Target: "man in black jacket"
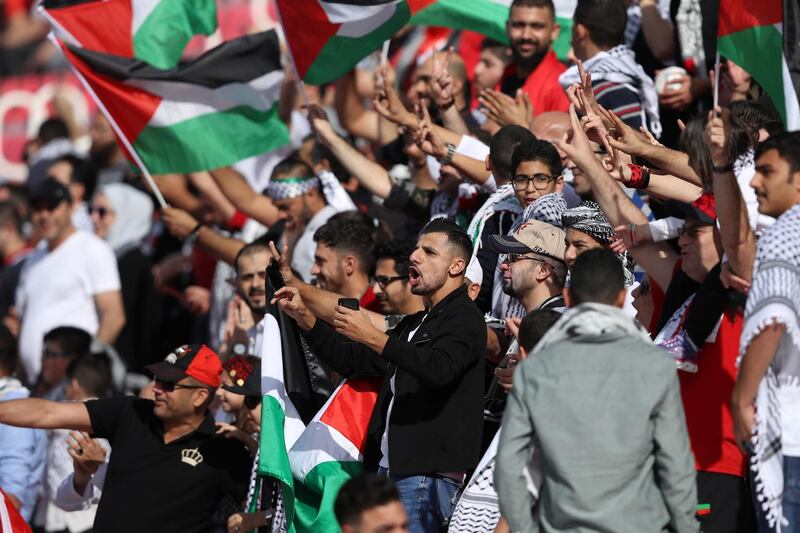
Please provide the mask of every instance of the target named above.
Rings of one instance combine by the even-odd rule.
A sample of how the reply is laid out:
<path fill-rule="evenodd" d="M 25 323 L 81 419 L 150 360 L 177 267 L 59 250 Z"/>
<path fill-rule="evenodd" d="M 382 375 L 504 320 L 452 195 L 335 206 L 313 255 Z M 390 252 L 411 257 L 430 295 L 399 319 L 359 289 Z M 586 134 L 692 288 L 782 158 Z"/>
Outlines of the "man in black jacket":
<path fill-rule="evenodd" d="M 396 485 L 409 517 L 409 531 L 438 531 L 446 527 L 453 509 L 453 499 L 468 470 L 474 467 L 478 459 L 481 439 L 484 353 L 486 344 L 486 328 L 480 312 L 468 296 L 462 279 L 472 252 L 469 238 L 456 224 L 444 219 L 435 219 L 424 228 L 410 257 L 409 280 L 413 293 L 423 296 L 427 310 L 405 317 L 388 335 L 373 327 L 366 313 L 337 306 L 332 327 L 313 316 L 304 305 L 296 289 L 287 287 L 275 293 L 281 308 L 296 320 L 316 355 L 345 377 L 382 376 L 383 383 L 370 424 L 364 459 L 366 469 L 375 469 L 390 476 Z"/>

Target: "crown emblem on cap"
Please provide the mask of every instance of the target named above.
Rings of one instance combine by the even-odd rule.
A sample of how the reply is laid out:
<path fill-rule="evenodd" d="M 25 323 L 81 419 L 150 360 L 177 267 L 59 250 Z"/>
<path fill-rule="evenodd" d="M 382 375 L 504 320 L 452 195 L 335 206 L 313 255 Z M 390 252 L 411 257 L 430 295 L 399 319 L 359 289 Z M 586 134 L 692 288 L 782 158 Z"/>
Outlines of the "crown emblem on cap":
<path fill-rule="evenodd" d="M 186 463 L 194 467 L 203 462 L 203 456 L 199 451 L 199 447 L 194 449 L 183 449 L 181 452 L 182 459 L 181 457 L 182 462 Z"/>

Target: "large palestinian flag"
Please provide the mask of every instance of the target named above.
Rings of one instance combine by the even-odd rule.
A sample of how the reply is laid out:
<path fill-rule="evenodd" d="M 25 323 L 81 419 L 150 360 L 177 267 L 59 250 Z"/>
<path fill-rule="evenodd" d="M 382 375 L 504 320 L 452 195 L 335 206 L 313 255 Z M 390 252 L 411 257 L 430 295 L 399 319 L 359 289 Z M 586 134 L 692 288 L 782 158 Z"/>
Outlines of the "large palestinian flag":
<path fill-rule="evenodd" d="M 298 533 L 339 532 L 339 527 L 332 508 L 339 490 L 344 482 L 363 470 L 362 464 L 368 426 L 376 401 L 381 379 L 349 379 L 340 385 L 294 444 L 289 453 L 289 460 L 295 481 L 295 529 Z"/>
<path fill-rule="evenodd" d="M 277 0 L 285 35 L 301 78 L 308 83 L 319 84 L 333 81 L 354 67 L 359 60 L 376 50 L 407 23 L 470 30 L 486 35 L 502 42 L 508 42 L 505 27 L 511 0 Z M 565 59 L 569 46 L 572 13 L 563 13 L 558 9 L 557 20 L 562 26 L 560 36 L 554 47 L 558 56 Z"/>
<path fill-rule="evenodd" d="M 718 47 L 720 54 L 745 69 L 764 89 L 773 101 L 789 130 L 800 130 L 800 106 L 798 102 L 798 91 L 800 85 L 800 8 L 796 0 L 720 0 Z"/>
<path fill-rule="evenodd" d="M 287 129 L 278 116 L 278 103 L 283 79 L 277 35 L 274 30 L 229 41 L 204 54 L 195 60 L 170 70 L 161 70 L 139 60 L 62 45 L 65 54 L 110 121 L 116 123 L 124 140 L 123 144 L 131 147 L 151 174 L 195 172 L 227 166 L 243 159 L 281 147 L 289 142 Z"/>
<path fill-rule="evenodd" d="M 70 44 L 91 50 L 129 58 L 138 58 L 158 68 L 171 68 L 177 64 L 189 40 L 196 34 L 210 35 L 217 27 L 216 0 L 45 0 L 40 7 L 41 12 L 54 28 L 58 37 Z"/>

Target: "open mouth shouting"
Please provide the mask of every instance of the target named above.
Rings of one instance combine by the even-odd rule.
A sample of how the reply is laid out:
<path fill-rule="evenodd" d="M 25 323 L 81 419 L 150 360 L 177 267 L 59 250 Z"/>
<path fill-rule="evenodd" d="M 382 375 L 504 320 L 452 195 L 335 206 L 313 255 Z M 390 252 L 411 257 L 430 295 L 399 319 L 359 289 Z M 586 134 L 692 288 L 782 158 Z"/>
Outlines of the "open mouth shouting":
<path fill-rule="evenodd" d="M 421 278 L 421 274 L 415 266 L 409 266 L 409 283 L 413 288 L 419 284 Z"/>

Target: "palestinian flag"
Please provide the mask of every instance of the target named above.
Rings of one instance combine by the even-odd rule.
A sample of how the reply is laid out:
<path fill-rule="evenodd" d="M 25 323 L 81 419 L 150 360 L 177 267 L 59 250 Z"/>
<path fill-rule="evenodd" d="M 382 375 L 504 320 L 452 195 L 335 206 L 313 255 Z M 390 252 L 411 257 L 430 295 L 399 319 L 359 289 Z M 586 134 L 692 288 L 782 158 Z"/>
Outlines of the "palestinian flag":
<path fill-rule="evenodd" d="M 378 390 L 381 384 L 381 379 L 354 379 L 343 382 L 331 396 L 294 445 L 288 455 L 295 481 L 296 494 L 294 528 L 298 533 L 335 532 L 340 531 L 333 509 L 335 499 L 341 486 L 351 477 L 363 470 L 362 462 L 369 422 L 377 399 Z"/>
<path fill-rule="evenodd" d="M 788 130 L 800 130 L 800 106 L 798 102 L 798 91 L 800 84 L 800 8 L 795 0 L 721 0 L 720 5 L 718 40 L 718 52 L 744 69 L 758 82 L 774 102 Z"/>
<path fill-rule="evenodd" d="M 282 339 L 277 321 L 274 316 L 268 313 L 263 320 L 264 326 L 263 330 L 261 356 L 262 364 L 261 389 L 263 393 L 258 472 L 261 476 L 269 476 L 280 482 L 285 520 L 287 524 L 292 524 L 294 517 L 294 482 L 289 460 L 288 451 L 297 441 L 306 428 L 287 393 L 284 382 L 284 366 L 282 350 Z M 295 531 L 291 526 L 288 531 Z"/>
<path fill-rule="evenodd" d="M 125 146 L 133 149 L 151 174 L 182 173 L 206 170 L 227 166 L 240 160 L 284 146 L 289 142 L 288 133 L 278 114 L 278 103 L 283 79 L 277 35 L 274 30 L 228 41 L 192 61 L 169 70 L 158 69 L 140 60 L 96 52 L 67 45 L 62 47 L 66 56 L 109 120 L 117 125 Z"/>
<path fill-rule="evenodd" d="M 93 51 L 142 60 L 158 68 L 172 68 L 178 63 L 189 40 L 196 34 L 211 35 L 217 28 L 216 0 L 45 0 L 40 7 L 42 13 L 55 29 L 59 38 L 75 46 L 83 47 Z"/>
<path fill-rule="evenodd" d="M 509 14 L 511 0 L 408 0 L 412 15 L 410 20 L 411 24 L 443 27 L 475 31 L 500 42 L 508 43 L 506 24 Z M 565 59 L 569 50 L 572 22 L 572 12 L 563 12 L 562 6 L 566 2 L 556 1 L 556 22 L 561 25 L 559 37 L 553 45 L 555 51 L 559 59 Z"/>
<path fill-rule="evenodd" d="M 410 16 L 409 5 L 403 0 L 277 0 L 284 33 L 301 79 L 312 84 L 321 84 L 335 80 L 353 68 L 357 62 L 380 47 L 385 40 L 389 39 L 406 24 Z"/>

